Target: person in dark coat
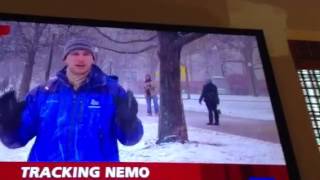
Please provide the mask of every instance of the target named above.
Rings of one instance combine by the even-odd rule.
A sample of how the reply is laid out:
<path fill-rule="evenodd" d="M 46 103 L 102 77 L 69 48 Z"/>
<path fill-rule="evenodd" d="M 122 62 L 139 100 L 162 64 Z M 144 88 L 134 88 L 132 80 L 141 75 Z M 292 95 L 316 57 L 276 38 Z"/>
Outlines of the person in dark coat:
<path fill-rule="evenodd" d="M 218 104 L 220 103 L 218 95 L 218 91 L 216 86 L 217 85 L 213 84 L 211 80 L 208 80 L 206 84 L 203 87 L 202 92 L 199 101 L 200 105 L 203 99 L 207 107 L 209 114 L 209 123 L 206 124 L 211 125 L 213 125 L 213 115 L 212 110 L 214 113 L 215 122 L 214 125 L 219 125 L 219 111 L 217 108 Z"/>

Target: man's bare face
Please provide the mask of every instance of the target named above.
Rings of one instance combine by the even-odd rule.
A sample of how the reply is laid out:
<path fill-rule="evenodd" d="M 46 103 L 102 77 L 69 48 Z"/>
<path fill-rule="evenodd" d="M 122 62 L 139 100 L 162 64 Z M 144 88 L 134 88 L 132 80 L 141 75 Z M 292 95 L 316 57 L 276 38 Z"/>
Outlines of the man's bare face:
<path fill-rule="evenodd" d="M 64 61 L 71 73 L 72 73 L 75 75 L 82 75 L 87 73 L 90 71 L 91 67 L 94 62 L 93 56 L 90 51 L 86 50 L 74 50 L 69 53 Z"/>

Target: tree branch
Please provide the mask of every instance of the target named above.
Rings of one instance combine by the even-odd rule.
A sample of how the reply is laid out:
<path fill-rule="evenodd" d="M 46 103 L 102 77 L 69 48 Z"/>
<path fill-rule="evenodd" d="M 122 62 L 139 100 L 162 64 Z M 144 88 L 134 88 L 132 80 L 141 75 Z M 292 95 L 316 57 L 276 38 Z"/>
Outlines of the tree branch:
<path fill-rule="evenodd" d="M 18 22 L 17 25 L 17 29 L 19 33 L 20 33 L 23 40 L 24 41 L 23 44 L 26 49 L 29 49 L 29 46 L 28 45 L 32 44 L 31 40 L 29 40 L 23 30 L 23 28 L 20 22 Z"/>
<path fill-rule="evenodd" d="M 101 46 L 97 45 L 94 46 L 100 48 L 101 48 L 101 49 L 110 51 L 121 54 L 137 54 L 153 49 L 157 47 L 159 46 L 157 45 L 151 45 L 144 48 L 140 50 L 134 51 L 125 51 L 117 50 Z"/>
<path fill-rule="evenodd" d="M 193 41 L 206 35 L 208 34 L 196 33 L 189 33 L 187 34 L 182 36 L 176 40 L 175 40 L 174 44 L 175 42 L 175 46 L 179 46 L 182 47 L 182 46 L 187 44 Z"/>
<path fill-rule="evenodd" d="M 41 37 L 43 33 L 47 26 L 47 24 L 42 24 L 42 27 L 41 24 L 39 24 L 39 25 L 35 27 L 35 33 L 33 37 L 33 47 L 35 48 L 35 52 L 39 47 L 39 45 Z"/>
<path fill-rule="evenodd" d="M 138 39 L 126 41 L 122 41 L 116 40 L 112 38 L 106 34 L 102 32 L 99 28 L 95 27 L 94 29 L 101 35 L 107 39 L 115 43 L 124 44 L 134 43 L 143 42 L 148 42 L 153 40 L 158 37 L 157 36 L 157 35 L 152 36 L 146 39 Z"/>

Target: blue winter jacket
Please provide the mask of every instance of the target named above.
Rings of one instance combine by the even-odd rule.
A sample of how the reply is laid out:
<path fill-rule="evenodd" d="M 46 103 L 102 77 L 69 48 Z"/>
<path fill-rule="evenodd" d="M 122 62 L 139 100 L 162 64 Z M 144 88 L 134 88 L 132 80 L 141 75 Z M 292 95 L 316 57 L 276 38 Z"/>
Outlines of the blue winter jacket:
<path fill-rule="evenodd" d="M 28 161 L 106 161 L 110 162 L 119 161 L 117 139 L 124 145 L 132 145 L 137 143 L 141 138 L 143 134 L 143 128 L 140 120 L 135 115 L 124 115 L 123 118 L 136 118 L 134 119 L 124 119 L 129 122 L 134 122 L 126 130 L 117 122 L 117 102 L 125 101 L 128 96 L 122 87 L 119 86 L 117 82 L 103 73 L 97 66 L 93 65 L 92 69 L 85 83 L 75 92 L 66 77 L 66 68 L 59 72 L 56 80 L 50 81 L 46 85 L 37 87 L 29 93 L 26 99 L 26 107 L 22 116 L 22 123 L 19 131 L 11 137 L 23 147 L 31 139 L 36 136 L 35 142 L 29 155 Z"/>

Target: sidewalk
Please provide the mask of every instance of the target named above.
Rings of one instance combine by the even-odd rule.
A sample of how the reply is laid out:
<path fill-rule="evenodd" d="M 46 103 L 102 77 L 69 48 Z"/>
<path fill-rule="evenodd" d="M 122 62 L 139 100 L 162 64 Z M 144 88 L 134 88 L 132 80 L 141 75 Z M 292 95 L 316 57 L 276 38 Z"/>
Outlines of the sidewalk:
<path fill-rule="evenodd" d="M 232 95 L 220 95 L 220 103 L 218 107 L 222 112 L 222 114 L 232 117 L 256 120 L 270 121 L 274 121 L 274 115 L 271 103 L 269 97 L 240 96 Z M 200 105 L 198 101 L 199 99 L 199 95 L 195 95 L 193 94 L 190 99 L 183 98 L 183 103 L 185 111 L 191 111 L 198 112 L 207 113 L 207 109 L 204 102 Z M 146 105 L 146 102 L 144 96 L 139 94 L 134 96 L 136 96 L 139 104 Z"/>
<path fill-rule="evenodd" d="M 275 121 L 264 121 L 252 119 L 244 118 L 233 117 L 222 114 L 220 118 L 220 126 L 209 126 L 205 124 L 208 122 L 208 117 L 207 112 L 203 112 L 185 111 L 185 114 L 187 126 L 198 127 L 198 128 L 207 129 L 220 132 L 247 137 L 274 143 L 280 143 L 276 126 Z M 139 104 L 139 112 L 138 116 L 142 117 L 146 115 L 146 105 L 142 104 Z M 151 121 L 158 122 L 158 116 L 154 116 L 148 117 L 148 121 L 153 120 Z"/>

